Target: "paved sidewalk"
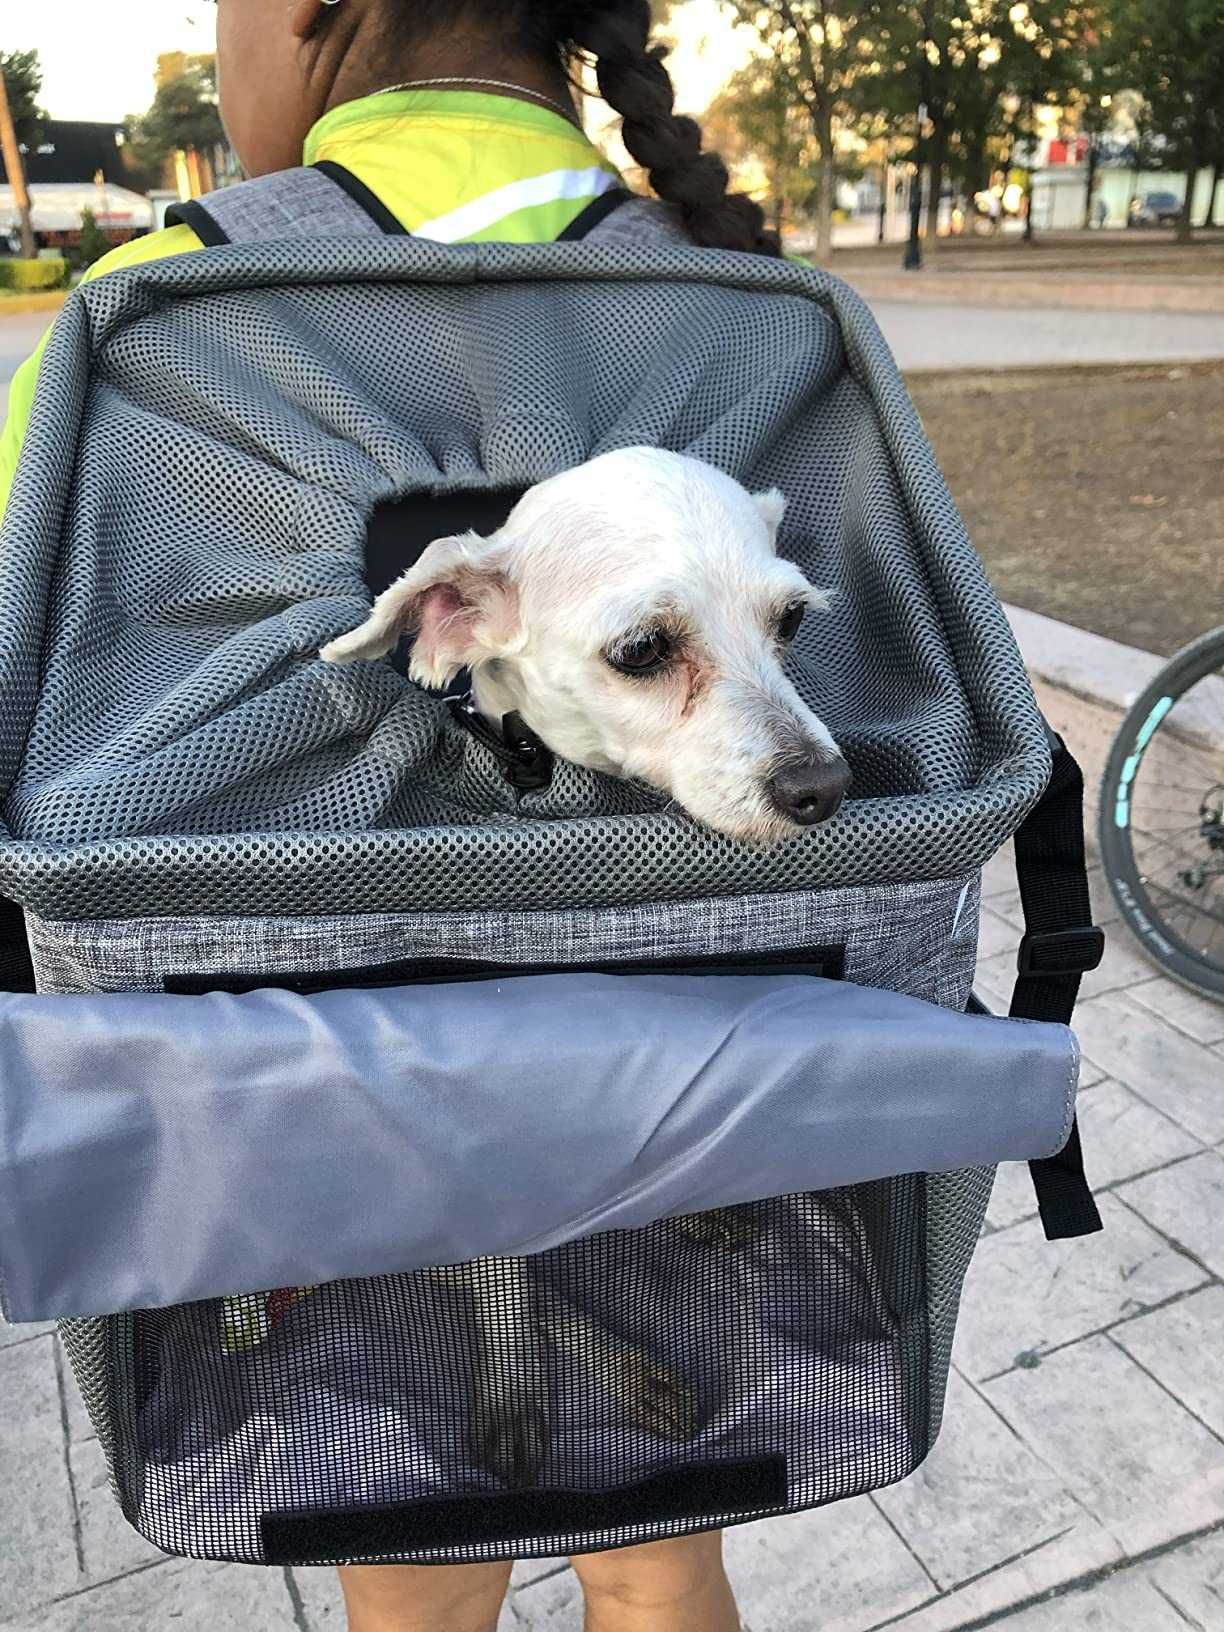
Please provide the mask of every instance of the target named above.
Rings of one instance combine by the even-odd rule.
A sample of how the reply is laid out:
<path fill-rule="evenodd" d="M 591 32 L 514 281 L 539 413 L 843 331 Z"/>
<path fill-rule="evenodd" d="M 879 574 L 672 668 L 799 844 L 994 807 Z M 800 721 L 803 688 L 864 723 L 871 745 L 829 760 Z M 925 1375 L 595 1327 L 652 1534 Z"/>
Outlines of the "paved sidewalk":
<path fill-rule="evenodd" d="M 1002 1170 L 967 1286 L 944 1433 L 926 1465 L 909 1482 L 870 1497 L 729 1532 L 727 1554 L 749 1632 L 965 1632 L 987 1624 L 1015 1632 L 1209 1632 L 1224 1625 L 1224 1389 L 1219 1381 L 1224 1295 L 1224 1006 L 1209 1005 L 1156 974 L 1118 930 L 1101 969 L 1088 978 L 1077 1024 L 1086 1056 L 1082 1116 L 1085 1150 L 1108 1230 L 1084 1242 L 1044 1243 L 1024 1168 Z M 103 1462 L 54 1333 L 39 1328 L 0 1328 L 0 1626 L 39 1632 L 340 1632 L 343 1622 L 334 1572 L 214 1566 L 163 1558 L 124 1525 L 107 1489 Z M 573 1574 L 556 1562 L 519 1569 L 502 1632 L 577 1632 L 581 1616 Z M 978 990 L 1002 1006 L 1021 923 L 1014 881 L 1005 857 L 987 871 Z M 1042 703 L 1096 777 L 1110 716 L 1046 689 Z"/>
<path fill-rule="evenodd" d="M 902 370 L 989 369 L 1050 365 L 1180 361 L 1224 357 L 1224 314 L 1133 310 L 1113 311 L 932 303 L 918 299 L 906 301 L 868 297 L 870 306 Z"/>

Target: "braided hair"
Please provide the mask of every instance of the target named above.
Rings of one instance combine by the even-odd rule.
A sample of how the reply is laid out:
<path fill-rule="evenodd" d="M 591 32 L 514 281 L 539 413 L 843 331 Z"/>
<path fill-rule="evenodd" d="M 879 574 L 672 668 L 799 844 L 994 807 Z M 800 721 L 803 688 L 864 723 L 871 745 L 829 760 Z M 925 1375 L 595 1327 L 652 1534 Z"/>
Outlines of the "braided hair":
<path fill-rule="evenodd" d="M 674 112 L 674 88 L 665 64 L 666 47 L 649 44 L 653 18 L 648 0 L 453 0 L 396 0 L 394 16 L 399 43 L 418 41 L 444 26 L 452 30 L 459 21 L 487 35 L 510 36 L 515 46 L 528 55 L 572 66 L 591 61 L 601 96 L 622 120 L 626 151 L 646 170 L 656 195 L 675 208 L 688 235 L 697 245 L 779 255 L 779 239 L 767 229 L 763 209 L 745 194 L 730 194 L 728 171 L 719 155 L 703 150 L 701 129 L 695 121 Z"/>

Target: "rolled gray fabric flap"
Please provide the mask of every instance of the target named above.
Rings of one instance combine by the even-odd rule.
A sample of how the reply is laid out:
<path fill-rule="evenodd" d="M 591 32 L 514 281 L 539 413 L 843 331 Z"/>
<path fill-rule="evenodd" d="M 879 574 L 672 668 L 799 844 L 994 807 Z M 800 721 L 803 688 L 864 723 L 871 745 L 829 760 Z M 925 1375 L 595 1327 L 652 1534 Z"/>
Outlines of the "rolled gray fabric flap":
<path fill-rule="evenodd" d="M 808 976 L 624 976 L 577 973 L 471 983 L 334 991 L 308 997 L 273 989 L 242 995 L 0 995 L 0 1294 L 11 1321 L 99 1314 L 541 1250 L 579 1237 L 693 1211 L 891 1176 L 1042 1157 L 1062 1148 L 1070 1129 L 1079 1056 L 1066 1027 L 956 1013 L 911 997 Z"/>

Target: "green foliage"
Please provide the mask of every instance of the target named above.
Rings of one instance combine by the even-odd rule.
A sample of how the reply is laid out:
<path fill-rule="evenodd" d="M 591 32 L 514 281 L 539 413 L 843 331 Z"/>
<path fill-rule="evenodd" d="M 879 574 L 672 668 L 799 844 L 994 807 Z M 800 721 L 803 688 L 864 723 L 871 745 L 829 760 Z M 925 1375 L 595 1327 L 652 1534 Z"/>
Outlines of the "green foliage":
<path fill-rule="evenodd" d="M 40 137 L 42 121 L 47 117 L 38 104 L 43 77 L 39 55 L 36 50 L 0 52 L 0 71 L 3 75 L 12 117 L 18 141 L 28 149 L 36 145 Z"/>
<path fill-rule="evenodd" d="M 76 259 L 82 268 L 90 266 L 109 251 L 110 245 L 97 223 L 93 210 L 86 208 L 82 212 L 82 224 Z"/>
<path fill-rule="evenodd" d="M 1086 106 L 1093 75 L 1105 73 L 1095 54 L 1102 0 L 788 0 L 763 5 L 754 0 L 723 0 L 724 8 L 757 31 L 769 69 L 811 117 L 821 151 L 836 149 L 835 127 L 852 131 L 864 141 L 882 137 L 903 144 L 896 157 L 918 157 L 933 170 L 932 199 L 946 169 L 971 193 L 985 185 L 990 171 L 1033 134 L 1036 109 L 1044 104 Z M 915 153 L 915 133 L 919 103 L 927 108 L 927 122 Z M 1129 0 L 1140 9 L 1148 0 Z M 1180 0 L 1159 0 L 1173 8 Z"/>
<path fill-rule="evenodd" d="M 724 156 L 733 160 L 756 159 L 767 179 L 771 211 L 776 229 L 782 228 L 796 207 L 805 204 L 812 190 L 811 167 L 815 157 L 815 141 L 807 112 L 796 102 L 788 77 L 778 72 L 776 63 L 762 58 L 751 61 L 733 75 L 721 95 L 707 112 L 705 123 L 710 140 Z"/>
<path fill-rule="evenodd" d="M 161 87 L 147 113 L 140 118 L 129 121 L 128 134 L 135 162 L 142 170 L 156 172 L 177 149 L 191 149 L 205 153 L 224 139 L 217 103 L 215 64 L 211 60 L 192 63 L 185 72 Z"/>
<path fill-rule="evenodd" d="M 825 258 L 830 250 L 835 172 L 835 131 L 838 124 L 847 122 L 854 112 L 853 92 L 857 79 L 871 71 L 873 0 L 781 0 L 763 5 L 755 0 L 720 0 L 725 10 L 737 21 L 755 28 L 762 42 L 763 70 L 779 95 L 789 97 L 806 115 L 816 147 L 815 163 L 818 183 L 817 256 Z"/>
<path fill-rule="evenodd" d="M 65 260 L 60 257 L 44 257 L 32 260 L 12 259 L 0 259 L 0 289 L 16 293 L 26 293 L 59 289 L 65 285 L 68 270 Z"/>
<path fill-rule="evenodd" d="M 1224 9 L 1219 0 L 1108 0 L 1106 11 L 1113 76 L 1142 95 L 1151 131 L 1167 145 L 1167 162 L 1177 168 L 1219 162 L 1224 155 Z"/>

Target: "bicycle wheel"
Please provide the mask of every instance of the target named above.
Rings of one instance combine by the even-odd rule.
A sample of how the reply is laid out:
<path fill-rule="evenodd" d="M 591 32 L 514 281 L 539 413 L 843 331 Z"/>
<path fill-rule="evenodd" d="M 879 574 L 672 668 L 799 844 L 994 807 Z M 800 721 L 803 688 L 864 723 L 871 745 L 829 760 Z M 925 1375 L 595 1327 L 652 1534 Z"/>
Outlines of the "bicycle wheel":
<path fill-rule="evenodd" d="M 1111 750 L 1104 775 L 1099 820 L 1100 845 L 1107 882 L 1126 922 L 1149 957 L 1173 978 L 1218 1001 L 1224 1001 L 1224 626 L 1209 633 L 1175 655 L 1127 713 Z"/>

